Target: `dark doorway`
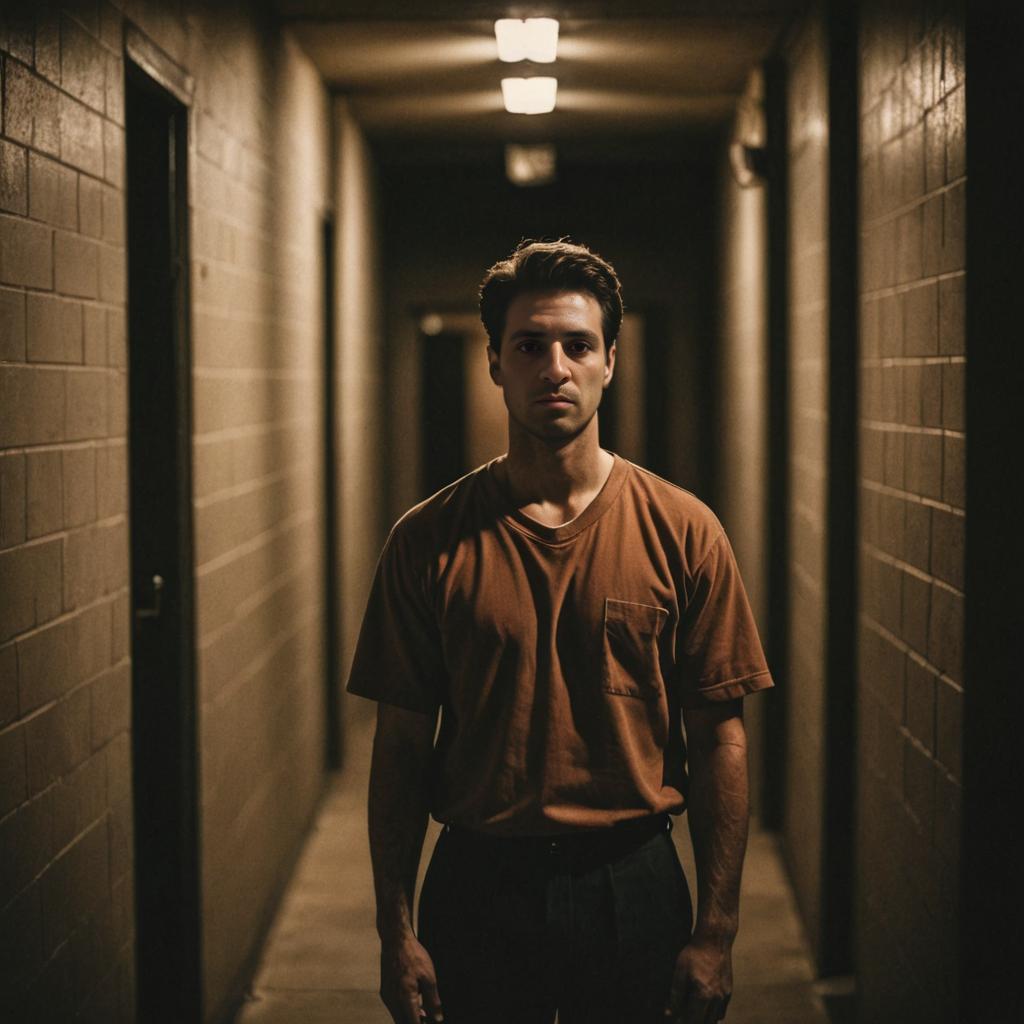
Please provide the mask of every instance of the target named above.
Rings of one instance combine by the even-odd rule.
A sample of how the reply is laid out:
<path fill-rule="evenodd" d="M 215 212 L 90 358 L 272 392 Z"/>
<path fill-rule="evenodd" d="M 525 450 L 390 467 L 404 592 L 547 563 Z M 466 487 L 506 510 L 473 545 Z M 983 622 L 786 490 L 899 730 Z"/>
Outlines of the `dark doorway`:
<path fill-rule="evenodd" d="M 333 218 L 329 215 L 323 218 L 321 230 L 323 306 L 324 453 L 325 545 L 325 661 L 326 767 L 331 771 L 341 769 L 344 753 L 340 687 L 341 667 L 340 640 L 341 635 L 339 513 L 338 445 L 337 368 L 334 333 L 335 269 L 335 228 Z"/>
<path fill-rule="evenodd" d="M 461 333 L 443 331 L 434 335 L 421 334 L 422 400 L 422 462 L 424 495 L 430 495 L 465 474 L 465 402 L 464 339 Z"/>
<path fill-rule="evenodd" d="M 126 63 L 126 128 L 129 327 L 129 448 L 131 529 L 133 762 L 138 1019 L 148 1023 L 202 1020 L 198 840 L 193 551 L 191 504 L 191 421 L 188 301 L 187 109 L 154 79 L 167 79 L 130 59 Z"/>

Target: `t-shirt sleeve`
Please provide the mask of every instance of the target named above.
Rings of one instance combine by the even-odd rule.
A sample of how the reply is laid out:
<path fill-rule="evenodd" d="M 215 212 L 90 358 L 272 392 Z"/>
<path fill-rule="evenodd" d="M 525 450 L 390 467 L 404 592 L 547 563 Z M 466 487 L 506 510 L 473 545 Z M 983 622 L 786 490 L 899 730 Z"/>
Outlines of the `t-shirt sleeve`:
<path fill-rule="evenodd" d="M 442 699 L 445 674 L 440 636 L 429 598 L 421 557 L 404 531 L 397 527 L 390 535 L 378 562 L 348 680 L 348 692 L 381 702 L 428 714 L 436 713 Z"/>
<path fill-rule="evenodd" d="M 708 703 L 734 699 L 773 685 L 751 609 L 729 541 L 722 531 L 696 570 L 677 640 L 677 662 L 680 673 L 680 699 L 683 707 L 699 707 Z"/>

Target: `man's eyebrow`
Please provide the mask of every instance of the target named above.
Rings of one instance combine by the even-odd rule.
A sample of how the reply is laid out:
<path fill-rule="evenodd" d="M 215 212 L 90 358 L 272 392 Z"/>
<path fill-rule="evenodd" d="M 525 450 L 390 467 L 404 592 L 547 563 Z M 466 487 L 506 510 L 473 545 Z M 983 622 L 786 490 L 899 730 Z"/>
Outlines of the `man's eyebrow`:
<path fill-rule="evenodd" d="M 515 339 L 523 339 L 542 338 L 547 336 L 549 332 L 539 329 L 522 328 L 510 334 L 510 340 Z M 600 339 L 600 335 L 593 331 L 583 328 L 576 328 L 563 332 L 563 337 L 578 338 L 582 338 L 596 341 Z"/>

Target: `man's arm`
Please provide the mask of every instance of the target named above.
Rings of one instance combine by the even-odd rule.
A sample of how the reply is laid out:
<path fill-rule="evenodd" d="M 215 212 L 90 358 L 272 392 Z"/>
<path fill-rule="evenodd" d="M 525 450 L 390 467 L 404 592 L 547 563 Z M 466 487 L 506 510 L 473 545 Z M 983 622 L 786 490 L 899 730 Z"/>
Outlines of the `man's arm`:
<path fill-rule="evenodd" d="M 688 814 L 697 871 L 697 911 L 695 928 L 690 942 L 679 955 L 673 980 L 670 1011 L 683 1024 L 702 1024 L 723 1019 L 732 991 L 731 949 L 738 929 L 740 882 L 747 841 L 749 806 L 746 736 L 742 718 L 742 700 L 737 700 L 684 712 L 690 775 Z"/>
<path fill-rule="evenodd" d="M 381 941 L 381 997 L 396 1024 L 419 1024 L 422 1012 L 437 1022 L 442 1019 L 433 962 L 414 934 L 412 915 L 414 889 L 428 815 L 428 787 L 436 717 L 379 702 L 371 768 L 369 798 L 369 835 L 377 909 L 377 926 Z"/>

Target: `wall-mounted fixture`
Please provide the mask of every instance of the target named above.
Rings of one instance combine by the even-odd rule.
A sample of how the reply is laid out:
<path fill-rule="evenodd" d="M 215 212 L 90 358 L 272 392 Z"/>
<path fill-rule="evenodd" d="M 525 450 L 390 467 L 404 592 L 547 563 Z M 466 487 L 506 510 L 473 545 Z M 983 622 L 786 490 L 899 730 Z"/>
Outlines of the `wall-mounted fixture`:
<path fill-rule="evenodd" d="M 533 77 L 529 78 L 504 78 L 501 82 L 504 104 L 507 111 L 511 113 L 536 114 L 551 112 L 555 108 L 557 88 L 557 79 L 553 77 Z"/>
<path fill-rule="evenodd" d="M 533 144 L 529 145 L 509 144 L 505 148 L 505 158 L 506 176 L 511 183 L 520 186 L 537 186 L 552 183 L 556 176 L 556 153 L 555 146 L 550 144 Z"/>
<path fill-rule="evenodd" d="M 537 63 L 550 63 L 556 60 L 559 25 L 557 20 L 550 18 L 529 18 L 524 20 L 520 19 L 500 19 L 495 22 L 495 33 L 497 41 L 499 60 L 506 62 L 515 62 L 527 60 Z"/>
<path fill-rule="evenodd" d="M 733 176 L 739 186 L 745 188 L 759 186 L 766 180 L 768 173 L 768 157 L 764 103 L 764 86 L 763 75 L 760 69 L 754 69 L 748 78 L 744 92 L 738 101 L 733 120 L 732 133 L 728 153 Z"/>

